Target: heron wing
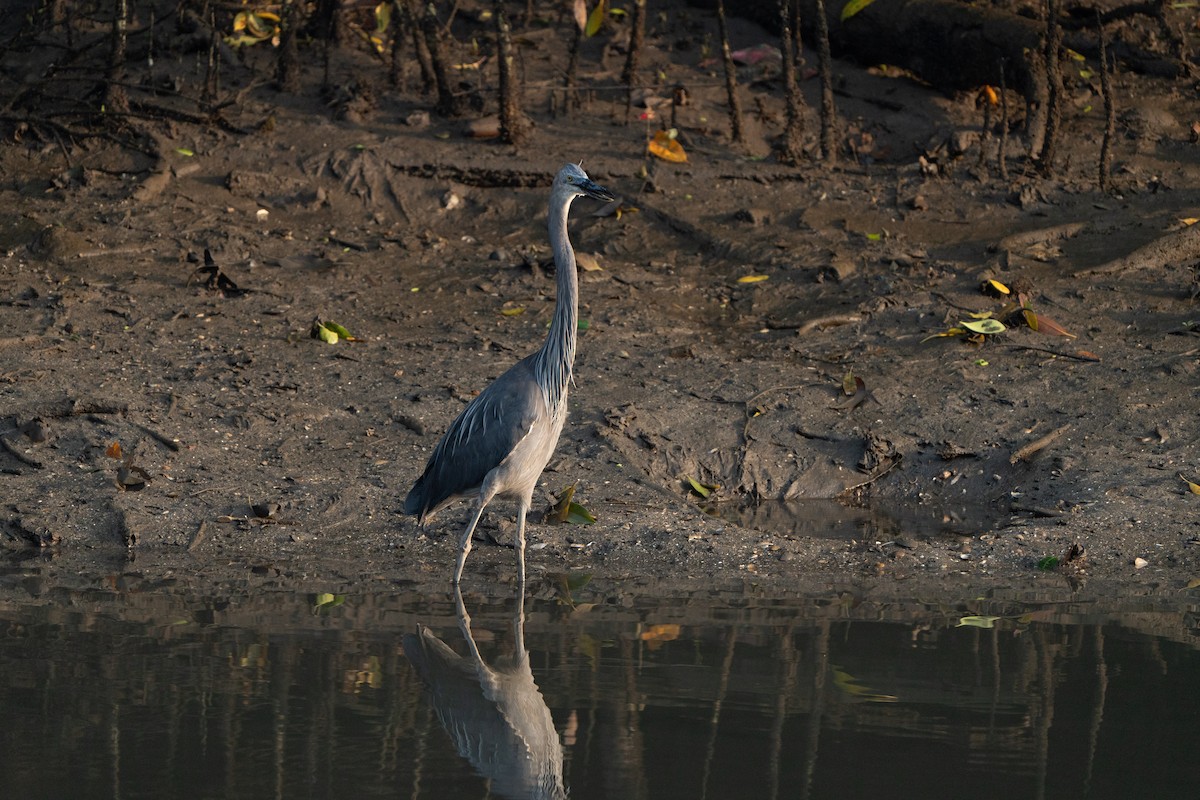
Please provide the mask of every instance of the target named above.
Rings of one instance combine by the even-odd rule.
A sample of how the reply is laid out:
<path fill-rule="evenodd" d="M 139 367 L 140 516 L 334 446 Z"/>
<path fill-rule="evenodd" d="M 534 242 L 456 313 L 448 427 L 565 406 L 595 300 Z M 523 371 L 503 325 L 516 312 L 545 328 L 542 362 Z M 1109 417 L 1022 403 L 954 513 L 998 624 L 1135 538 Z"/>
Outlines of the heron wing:
<path fill-rule="evenodd" d="M 476 397 L 453 422 L 431 455 L 424 473 L 408 496 L 405 508 L 407 513 L 418 514 L 423 518 L 449 500 L 478 490 L 487 474 L 504 460 L 530 431 L 545 408 L 543 397 L 527 358 L 513 366 Z"/>

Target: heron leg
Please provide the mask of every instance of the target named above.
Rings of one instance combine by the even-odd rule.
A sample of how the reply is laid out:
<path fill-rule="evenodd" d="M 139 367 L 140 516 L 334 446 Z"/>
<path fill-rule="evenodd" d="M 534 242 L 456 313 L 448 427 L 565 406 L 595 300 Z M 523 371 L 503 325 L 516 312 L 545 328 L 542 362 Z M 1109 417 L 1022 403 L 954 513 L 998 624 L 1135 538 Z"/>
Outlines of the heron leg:
<path fill-rule="evenodd" d="M 526 539 L 525 532 L 526 516 L 532 498 L 521 497 L 519 501 L 518 512 L 516 541 L 518 589 L 523 598 L 525 582 L 525 553 Z"/>
<path fill-rule="evenodd" d="M 486 500 L 481 496 L 477 501 L 471 518 L 460 543 L 458 558 L 452 582 L 455 586 L 459 584 L 467 557 L 472 547 L 473 534 L 486 504 Z"/>

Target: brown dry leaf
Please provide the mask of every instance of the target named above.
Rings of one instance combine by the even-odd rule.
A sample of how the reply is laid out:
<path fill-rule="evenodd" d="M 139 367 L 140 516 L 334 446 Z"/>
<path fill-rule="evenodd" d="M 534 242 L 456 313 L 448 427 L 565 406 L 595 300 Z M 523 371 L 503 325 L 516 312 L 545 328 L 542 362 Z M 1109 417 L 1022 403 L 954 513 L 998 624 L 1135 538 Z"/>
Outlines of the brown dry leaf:
<path fill-rule="evenodd" d="M 122 449 L 118 441 L 115 441 L 106 448 L 105 453 L 107 457 L 115 459 L 122 459 Z"/>
<path fill-rule="evenodd" d="M 1052 319 L 1043 314 L 1036 317 L 1037 325 L 1030 325 L 1033 329 L 1047 334 L 1063 336 L 1070 338 L 1076 338 L 1076 335 L 1067 331 Z M 1030 315 L 1033 313 L 1027 310 L 1026 315 Z"/>

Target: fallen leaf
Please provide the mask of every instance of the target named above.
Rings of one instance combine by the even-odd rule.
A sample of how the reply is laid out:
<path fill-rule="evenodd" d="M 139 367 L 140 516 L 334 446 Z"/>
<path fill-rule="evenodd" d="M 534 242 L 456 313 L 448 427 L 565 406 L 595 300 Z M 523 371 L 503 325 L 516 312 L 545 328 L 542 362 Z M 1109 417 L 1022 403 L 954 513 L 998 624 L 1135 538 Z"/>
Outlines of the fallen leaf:
<path fill-rule="evenodd" d="M 654 641 L 661 642 L 672 641 L 678 639 L 682 631 L 682 627 L 677 624 L 659 624 L 650 626 L 644 631 L 640 635 L 641 640 L 649 642 Z"/>
<path fill-rule="evenodd" d="M 671 131 L 658 130 L 648 145 L 648 149 L 651 154 L 663 160 L 673 163 L 686 163 L 688 159 L 686 153 L 676 138 L 676 132 L 673 128 Z"/>
<path fill-rule="evenodd" d="M 1006 330 L 1005 326 L 996 319 L 987 319 L 961 321 L 959 325 L 972 332 L 987 335 L 992 335 L 1000 333 Z"/>
<path fill-rule="evenodd" d="M 1186 478 L 1181 474 L 1179 474 L 1180 479 L 1186 483 L 1190 492 L 1197 495 L 1200 495 L 1200 484 L 1193 482 Z"/>
<path fill-rule="evenodd" d="M 511 317 L 520 315 L 524 313 L 525 309 L 524 307 L 513 307 L 509 308 L 504 308 L 499 311 L 504 316 Z"/>
<path fill-rule="evenodd" d="M 976 627 L 989 629 L 994 627 L 994 623 L 1003 618 L 998 616 L 963 616 L 955 627 Z"/>
<path fill-rule="evenodd" d="M 841 21 L 844 22 L 859 13 L 873 2 L 873 0 L 850 0 L 843 8 L 841 14 Z"/>
<path fill-rule="evenodd" d="M 690 486 L 691 490 L 701 497 L 706 499 L 710 497 L 712 493 L 720 487 L 716 486 L 710 486 L 701 483 L 689 476 L 685 476 L 685 479 Z"/>
<path fill-rule="evenodd" d="M 753 274 L 751 275 L 746 275 L 738 278 L 736 282 L 743 284 L 755 283 L 765 281 L 769 279 L 769 275 Z"/>
<path fill-rule="evenodd" d="M 107 457 L 115 459 L 122 459 L 122 449 L 119 441 L 115 441 L 106 448 L 105 453 Z"/>
<path fill-rule="evenodd" d="M 608 4 L 607 0 L 600 0 L 589 16 L 584 32 L 586 37 L 592 37 L 598 33 L 605 19 Z"/>

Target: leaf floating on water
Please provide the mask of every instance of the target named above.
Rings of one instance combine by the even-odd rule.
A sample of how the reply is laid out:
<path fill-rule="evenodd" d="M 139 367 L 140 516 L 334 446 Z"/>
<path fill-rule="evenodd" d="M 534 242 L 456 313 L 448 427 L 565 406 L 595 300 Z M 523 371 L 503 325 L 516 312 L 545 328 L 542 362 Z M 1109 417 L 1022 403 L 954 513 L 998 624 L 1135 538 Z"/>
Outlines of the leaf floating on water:
<path fill-rule="evenodd" d="M 955 627 L 976 627 L 989 629 L 994 627 L 994 623 L 1003 618 L 998 616 L 963 616 Z"/>
<path fill-rule="evenodd" d="M 332 609 L 341 606 L 346 601 L 346 596 L 341 594 L 325 593 L 317 593 L 313 599 L 313 615 L 326 613 Z"/>
<path fill-rule="evenodd" d="M 1052 571 L 1059 565 L 1059 558 L 1054 556 L 1045 556 L 1037 562 L 1037 569 L 1044 571 Z"/>
<path fill-rule="evenodd" d="M 840 19 L 844 22 L 859 13 L 871 4 L 875 0 L 851 0 L 843 7 Z"/>
<path fill-rule="evenodd" d="M 848 695 L 867 702 L 881 702 L 886 703 L 897 702 L 898 698 L 895 696 L 875 693 L 859 683 L 858 679 L 835 664 L 832 668 L 834 683 L 837 688 Z"/>
<path fill-rule="evenodd" d="M 992 335 L 1000 333 L 1007 329 L 999 320 L 989 319 L 961 321 L 959 325 L 969 331 L 976 333 L 987 335 Z"/>
<path fill-rule="evenodd" d="M 658 130 L 648 145 L 648 149 L 651 154 L 663 160 L 674 163 L 686 163 L 688 159 L 685 151 L 676 139 L 677 132 L 674 128 L 669 131 Z"/>
<path fill-rule="evenodd" d="M 768 280 L 770 275 L 753 274 L 742 276 L 737 279 L 737 283 L 744 284 L 756 283 Z"/>
<path fill-rule="evenodd" d="M 682 626 L 678 624 L 658 624 L 649 626 L 646 630 L 642 631 L 640 635 L 641 640 L 652 644 L 673 641 L 679 638 L 682 632 Z"/>

